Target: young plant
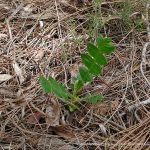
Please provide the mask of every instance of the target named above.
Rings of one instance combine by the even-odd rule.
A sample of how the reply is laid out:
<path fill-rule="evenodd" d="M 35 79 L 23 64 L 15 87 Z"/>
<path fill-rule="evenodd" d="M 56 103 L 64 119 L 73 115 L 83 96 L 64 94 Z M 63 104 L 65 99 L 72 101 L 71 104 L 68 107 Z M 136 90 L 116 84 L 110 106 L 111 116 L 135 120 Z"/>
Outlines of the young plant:
<path fill-rule="evenodd" d="M 50 76 L 46 79 L 44 76 L 40 76 L 40 81 L 42 89 L 47 93 L 52 93 L 57 97 L 63 100 L 64 101 L 69 101 L 69 110 L 72 111 L 73 111 L 78 108 L 79 101 L 85 101 L 92 104 L 96 104 L 98 101 L 102 100 L 102 95 L 100 94 L 96 94 L 90 93 L 81 97 L 78 96 L 78 92 L 83 88 L 86 83 L 91 83 L 93 80 L 93 78 L 101 74 L 101 69 L 102 71 L 103 66 L 107 64 L 107 60 L 105 56 L 106 55 L 111 53 L 114 51 L 115 47 L 111 42 L 112 41 L 108 38 L 98 37 L 96 40 L 96 45 L 89 43 L 87 45 L 87 52 L 81 54 L 81 59 L 83 64 L 79 69 L 78 73 L 76 77 L 72 77 L 72 81 L 73 81 L 71 85 L 71 92 L 68 92 L 66 88 L 61 84 Z"/>

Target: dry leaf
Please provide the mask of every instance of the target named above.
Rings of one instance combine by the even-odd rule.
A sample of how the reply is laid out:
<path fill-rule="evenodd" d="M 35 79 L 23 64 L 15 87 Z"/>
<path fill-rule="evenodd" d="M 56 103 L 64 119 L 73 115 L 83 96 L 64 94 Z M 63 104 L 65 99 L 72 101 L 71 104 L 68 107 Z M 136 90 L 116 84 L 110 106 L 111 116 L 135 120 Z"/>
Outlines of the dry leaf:
<path fill-rule="evenodd" d="M 39 112 L 37 112 L 29 116 L 29 119 L 28 117 L 27 122 L 31 124 L 35 124 L 39 123 L 39 121 L 42 117 L 43 115 Z"/>
<path fill-rule="evenodd" d="M 90 5 L 90 2 L 87 0 L 69 0 L 69 4 L 77 7 L 80 7 L 86 5 L 84 6 L 89 5 Z"/>
<path fill-rule="evenodd" d="M 64 139 L 71 140 L 75 140 L 76 137 L 74 131 L 73 133 L 73 129 L 72 129 L 67 125 L 62 125 L 58 126 L 52 127 L 53 131 L 58 135 L 64 138 Z"/>
<path fill-rule="evenodd" d="M 8 87 L 9 88 L 4 87 L 0 87 L 0 96 L 4 96 L 6 99 L 6 97 L 14 99 L 15 97 L 16 99 L 16 93 L 15 93 Z"/>
<path fill-rule="evenodd" d="M 47 122 L 48 126 L 54 126 L 59 125 L 60 115 L 60 106 L 58 102 L 58 101 L 51 99 L 51 105 L 50 103 L 48 107 L 47 105 L 46 112 L 46 116 L 47 114 L 46 120 L 46 124 Z"/>
<path fill-rule="evenodd" d="M 44 55 L 44 50 L 42 49 L 39 50 L 38 49 L 34 55 L 34 59 L 36 62 L 40 60 L 41 60 Z"/>
<path fill-rule="evenodd" d="M 4 34 L 0 33 L 0 39 L 6 38 L 7 36 L 7 34 Z"/>
<path fill-rule="evenodd" d="M 78 64 L 73 64 L 70 69 L 71 78 L 72 77 L 76 77 L 78 72 Z"/>
<path fill-rule="evenodd" d="M 107 115 L 109 109 L 108 104 L 104 103 L 97 103 L 99 104 L 95 105 L 94 109 L 94 113 L 96 113 L 96 114 L 104 116 Z"/>
<path fill-rule="evenodd" d="M 44 22 L 43 21 L 39 21 L 40 28 L 43 28 L 44 26 Z"/>
<path fill-rule="evenodd" d="M 119 101 L 117 100 L 113 100 L 115 101 L 110 101 L 109 105 L 110 105 L 111 110 L 114 111 L 118 108 L 119 104 Z"/>
<path fill-rule="evenodd" d="M 107 135 L 107 131 L 105 130 L 107 130 L 105 126 L 103 124 L 99 124 L 99 126 L 102 132 L 106 137 Z"/>
<path fill-rule="evenodd" d="M 21 15 L 24 17 L 28 16 L 29 15 L 30 15 L 33 10 L 32 4 L 28 4 L 27 6 L 23 7 L 22 12 L 21 10 Z"/>
<path fill-rule="evenodd" d="M 115 101 L 110 101 L 106 103 L 107 102 L 97 104 L 94 108 L 94 112 L 99 115 L 106 116 L 108 113 L 113 112 L 116 110 L 119 104 L 119 101 L 117 100 L 113 100 Z"/>
<path fill-rule="evenodd" d="M 13 76 L 12 76 L 8 74 L 0 74 L 0 82 L 6 81 L 10 80 Z"/>
<path fill-rule="evenodd" d="M 69 70 L 69 71 L 71 75 L 71 83 L 73 83 L 72 79 L 75 77 L 77 77 L 78 74 L 79 64 L 73 64 Z"/>
<path fill-rule="evenodd" d="M 21 85 L 23 83 L 25 79 L 24 80 L 23 74 L 21 69 L 17 63 L 14 63 L 13 66 L 15 72 L 18 77 L 19 77 L 20 83 Z"/>
<path fill-rule="evenodd" d="M 77 148 L 72 146 L 68 143 L 67 143 L 63 140 L 58 138 L 48 137 L 41 137 L 38 142 L 38 146 L 42 147 L 41 148 L 41 149 L 48 150 L 76 150 Z"/>

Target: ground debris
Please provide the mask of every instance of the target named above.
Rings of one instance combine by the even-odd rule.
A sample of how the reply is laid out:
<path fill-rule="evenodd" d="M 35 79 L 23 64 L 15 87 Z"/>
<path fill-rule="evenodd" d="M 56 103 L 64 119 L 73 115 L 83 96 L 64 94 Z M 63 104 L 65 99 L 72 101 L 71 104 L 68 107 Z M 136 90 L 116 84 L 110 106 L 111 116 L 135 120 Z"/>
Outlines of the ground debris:
<path fill-rule="evenodd" d="M 18 150 L 23 149 L 44 150 L 71 150 L 80 149 L 84 150 L 105 149 L 118 149 L 119 145 L 123 149 L 135 150 L 138 149 L 143 150 L 148 148 L 150 142 L 149 135 L 149 122 L 150 103 L 149 105 L 150 89 L 147 83 L 150 81 L 150 50 L 149 46 L 144 53 L 144 59 L 146 59 L 142 65 L 143 72 L 148 81 L 146 82 L 141 73 L 140 68 L 143 46 L 149 39 L 146 32 L 145 0 L 139 0 L 126 1 L 118 0 L 104 0 L 99 3 L 99 0 L 95 1 L 89 0 L 26 0 L 22 1 L 16 0 L 0 0 L 0 8 L 1 12 L 0 17 L 0 149 L 8 149 Z M 50 74 L 57 80 L 65 85 L 68 90 L 71 90 L 70 82 L 72 83 L 71 78 L 76 76 L 81 62 L 80 53 L 85 52 L 87 42 L 94 42 L 95 38 L 100 35 L 111 38 L 116 48 L 115 52 L 111 56 L 107 56 L 108 64 L 102 71 L 102 75 L 93 79 L 93 82 L 85 86 L 78 94 L 79 98 L 90 92 L 102 93 L 104 96 L 103 102 L 92 105 L 85 102 L 81 102 L 78 109 L 74 112 L 68 112 L 67 103 L 62 100 L 55 99 L 54 94 L 47 94 L 43 92 L 39 83 L 39 76 L 43 75 L 47 78 Z"/>

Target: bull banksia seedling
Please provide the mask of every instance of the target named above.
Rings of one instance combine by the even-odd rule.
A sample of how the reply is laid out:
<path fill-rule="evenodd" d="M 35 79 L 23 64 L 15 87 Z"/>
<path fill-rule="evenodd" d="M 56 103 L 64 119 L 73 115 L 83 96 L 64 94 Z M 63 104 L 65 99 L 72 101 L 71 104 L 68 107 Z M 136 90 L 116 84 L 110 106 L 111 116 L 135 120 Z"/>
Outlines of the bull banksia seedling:
<path fill-rule="evenodd" d="M 64 101 L 69 101 L 69 109 L 70 111 L 74 111 L 78 106 L 79 101 L 85 101 L 92 104 L 96 104 L 97 102 L 102 100 L 102 96 L 103 95 L 99 94 L 90 93 L 84 96 L 80 97 L 78 96 L 78 92 L 83 88 L 86 83 L 91 83 L 93 80 L 93 78 L 101 74 L 102 67 L 107 64 L 107 60 L 105 56 L 106 55 L 111 53 L 114 51 L 115 47 L 111 42 L 111 39 L 107 38 L 99 37 L 96 40 L 96 45 L 89 43 L 87 45 L 87 52 L 81 54 L 81 58 L 83 65 L 84 66 L 79 67 L 79 70 L 77 76 L 72 78 L 73 83 L 69 86 L 71 86 L 71 92 L 68 92 L 64 85 L 63 85 L 54 79 L 50 76 L 46 79 L 44 76 L 40 76 L 40 83 L 43 90 L 47 93 L 52 93 L 57 97 L 63 100 Z"/>

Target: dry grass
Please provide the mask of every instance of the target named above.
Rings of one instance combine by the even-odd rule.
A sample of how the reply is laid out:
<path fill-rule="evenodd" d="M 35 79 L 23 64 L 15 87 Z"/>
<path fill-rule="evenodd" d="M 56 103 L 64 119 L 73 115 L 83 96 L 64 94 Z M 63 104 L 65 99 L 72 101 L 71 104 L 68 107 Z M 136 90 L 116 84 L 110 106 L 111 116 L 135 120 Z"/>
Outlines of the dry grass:
<path fill-rule="evenodd" d="M 149 133 L 150 123 L 149 114 L 150 110 L 149 106 L 150 92 L 150 87 L 147 82 L 150 81 L 150 51 L 148 47 L 145 53 L 146 61 L 143 67 L 144 74 L 147 79 L 146 81 L 140 69 L 140 65 L 143 57 L 142 52 L 144 44 L 148 41 L 146 30 L 145 11 L 146 10 L 144 0 L 137 1 L 133 0 L 130 4 L 132 3 L 132 8 L 126 9 L 127 1 L 106 1 L 101 4 L 101 15 L 95 13 L 95 5 L 89 0 L 78 1 L 40 0 L 27 0 L 23 1 L 11 0 L 1 0 L 0 5 L 0 74 L 9 75 L 12 77 L 7 81 L 0 79 L 0 150 L 49 150 L 68 150 L 78 149 L 87 150 L 98 150 L 102 149 L 123 150 L 144 150 L 149 149 L 150 144 Z M 111 37 L 117 48 L 114 54 L 109 57 L 109 64 L 104 68 L 102 76 L 95 79 L 92 85 L 88 85 L 83 92 L 93 91 L 102 92 L 105 97 L 103 103 L 99 103 L 94 106 L 82 103 L 78 110 L 72 113 L 68 112 L 64 102 L 55 100 L 53 96 L 44 94 L 39 85 L 38 79 L 41 74 L 48 76 L 51 75 L 63 83 L 68 87 L 70 80 L 71 69 L 75 66 L 80 63 L 80 52 L 85 50 L 85 46 L 88 41 L 93 41 L 95 36 L 100 34 Z M 100 23 L 93 22 L 95 15 L 99 15 Z"/>

